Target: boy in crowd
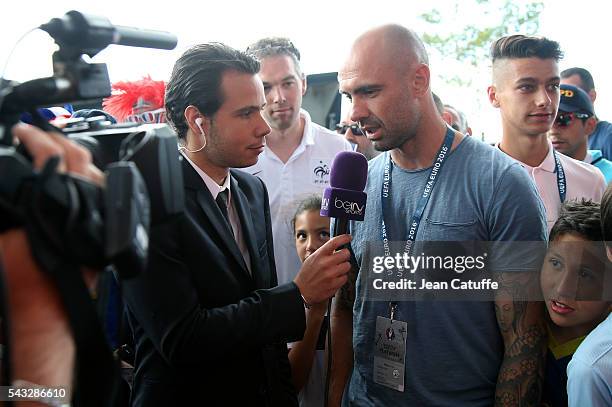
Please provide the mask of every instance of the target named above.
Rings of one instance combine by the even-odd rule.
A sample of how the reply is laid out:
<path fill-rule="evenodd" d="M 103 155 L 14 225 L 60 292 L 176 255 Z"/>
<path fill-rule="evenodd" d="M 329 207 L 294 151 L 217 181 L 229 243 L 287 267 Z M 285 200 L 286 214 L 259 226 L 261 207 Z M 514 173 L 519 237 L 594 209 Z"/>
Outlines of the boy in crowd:
<path fill-rule="evenodd" d="M 609 316 L 593 330 L 582 343 L 576 351 L 567 369 L 568 382 L 567 387 L 569 406 L 588 406 L 595 407 L 612 405 L 612 316 Z M 605 242 L 608 260 L 612 261 L 612 187 L 609 185 L 602 199 L 601 206 L 601 219 L 603 238 Z M 609 279 L 604 286 L 603 292 L 605 296 L 604 299 L 610 299 Z"/>
<path fill-rule="evenodd" d="M 549 338 L 543 398 L 543 404 L 550 407 L 567 406 L 567 394 L 565 390 L 567 380 L 566 369 L 574 353 L 587 334 L 593 330 L 608 314 L 609 302 L 604 300 L 601 295 L 606 267 L 605 248 L 602 235 L 599 204 L 588 201 L 569 201 L 562 206 L 559 218 L 551 230 L 549 239 L 550 243 L 541 271 L 541 283 L 544 299 L 548 313 L 547 323 Z"/>

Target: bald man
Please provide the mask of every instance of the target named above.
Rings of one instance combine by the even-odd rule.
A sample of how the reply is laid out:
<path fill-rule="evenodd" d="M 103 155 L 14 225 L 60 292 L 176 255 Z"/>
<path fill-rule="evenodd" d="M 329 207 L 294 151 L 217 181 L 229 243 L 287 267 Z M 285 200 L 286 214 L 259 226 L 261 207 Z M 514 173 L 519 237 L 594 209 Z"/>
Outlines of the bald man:
<path fill-rule="evenodd" d="M 330 405 L 338 406 L 344 392 L 344 403 L 361 406 L 492 406 L 495 402 L 536 406 L 539 395 L 538 376 L 544 344 L 540 308 L 496 297 L 491 293 L 489 301 L 474 302 L 471 296 L 455 301 L 419 301 L 397 294 L 399 290 L 373 289 L 373 279 L 399 278 L 399 268 L 385 266 L 384 274 L 376 274 L 374 258 L 388 259 L 415 250 L 425 241 L 544 241 L 545 223 L 542 206 L 533 185 L 520 165 L 492 147 L 454 131 L 443 122 L 432 98 L 428 57 L 422 42 L 412 31 L 400 26 L 388 25 L 368 31 L 356 40 L 345 63 L 339 72 L 340 91 L 352 101 L 351 120 L 358 122 L 375 148 L 383 153 L 369 162 L 367 187 L 368 201 L 365 221 L 353 224 L 353 247 L 358 269 L 336 299 L 333 309 L 333 361 Z M 538 265 L 518 250 L 489 254 L 490 265 L 515 271 L 537 271 Z M 423 270 L 417 281 L 433 277 Z M 453 270 L 443 270 L 444 276 L 456 275 Z"/>

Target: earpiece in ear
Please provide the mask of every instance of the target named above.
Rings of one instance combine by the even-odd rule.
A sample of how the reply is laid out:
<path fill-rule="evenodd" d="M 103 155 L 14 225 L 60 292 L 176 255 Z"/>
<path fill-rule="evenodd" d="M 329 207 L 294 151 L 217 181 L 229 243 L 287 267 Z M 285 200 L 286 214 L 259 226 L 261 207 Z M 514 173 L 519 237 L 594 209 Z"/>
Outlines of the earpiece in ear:
<path fill-rule="evenodd" d="M 201 117 L 199 117 L 195 119 L 195 124 L 199 129 L 201 132 L 202 136 L 205 136 L 205 134 L 202 128 L 202 124 L 203 120 Z"/>

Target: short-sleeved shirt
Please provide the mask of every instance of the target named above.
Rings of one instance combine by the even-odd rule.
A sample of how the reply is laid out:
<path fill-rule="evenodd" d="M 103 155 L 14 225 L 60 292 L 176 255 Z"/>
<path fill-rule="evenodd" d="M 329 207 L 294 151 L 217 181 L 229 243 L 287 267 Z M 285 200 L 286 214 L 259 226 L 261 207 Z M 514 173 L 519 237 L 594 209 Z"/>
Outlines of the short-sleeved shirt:
<path fill-rule="evenodd" d="M 312 122 L 310 116 L 305 110 L 301 110 L 300 115 L 305 121 L 304 132 L 301 142 L 287 162 L 283 163 L 267 145 L 260 155 L 256 164 L 243 170 L 262 179 L 268 189 L 271 215 L 275 257 L 278 280 L 279 285 L 293 280 L 300 268 L 300 261 L 297 255 L 291 222 L 300 201 L 313 194 L 321 194 L 324 189 L 329 186 L 329 177 L 332 160 L 337 153 L 351 150 L 350 144 L 340 135 Z"/>
<path fill-rule="evenodd" d="M 603 157 L 609 160 L 612 160 L 612 123 L 606 121 L 600 120 L 597 124 L 596 128 L 589 136 L 588 141 L 588 145 L 589 149 L 598 150 L 602 151 Z"/>
<path fill-rule="evenodd" d="M 584 162 L 585 162 L 594 166 L 600 170 L 604 176 L 606 183 L 610 183 L 612 180 L 612 162 L 604 158 L 600 150 L 588 150 Z"/>
<path fill-rule="evenodd" d="M 565 201 L 587 199 L 596 202 L 600 202 L 606 187 L 606 183 L 602 173 L 592 165 L 574 159 L 562 154 L 558 154 L 566 179 L 566 194 Z M 556 166 L 552 143 L 548 140 L 549 146 L 548 154 L 539 166 L 532 167 L 524 163 L 520 163 L 533 179 L 545 207 L 548 232 L 558 219 L 561 202 L 557 180 Z"/>
<path fill-rule="evenodd" d="M 399 302 L 396 318 L 407 322 L 404 392 L 396 391 L 373 382 L 373 353 L 377 315 L 389 317 L 388 302 L 367 299 L 361 276 L 357 281 L 353 323 L 354 368 L 345 402 L 360 406 L 490 406 L 494 404 L 495 387 L 504 352 L 504 346 L 492 301 L 423 301 Z M 533 182 L 519 164 L 498 150 L 467 136 L 447 157 L 425 211 L 416 236 L 417 241 L 544 241 L 546 237 L 544 209 Z M 385 224 L 392 226 L 393 240 L 405 240 L 416 204 L 422 193 L 432 167 L 411 172 L 394 166 L 391 175 L 390 211 L 385 210 Z M 354 222 L 352 247 L 355 252 L 361 275 L 372 272 L 363 261 L 364 251 L 370 241 L 381 238 L 381 192 L 386 153 L 369 161 L 366 214 L 364 222 Z M 520 270 L 526 267 L 523 259 L 510 255 L 506 260 L 511 267 Z"/>
<path fill-rule="evenodd" d="M 595 407 L 612 406 L 612 313 L 607 318 L 596 327 L 583 341 L 574 354 L 567 368 L 568 381 L 567 386 L 568 399 L 570 407 L 580 407 L 584 406 Z"/>

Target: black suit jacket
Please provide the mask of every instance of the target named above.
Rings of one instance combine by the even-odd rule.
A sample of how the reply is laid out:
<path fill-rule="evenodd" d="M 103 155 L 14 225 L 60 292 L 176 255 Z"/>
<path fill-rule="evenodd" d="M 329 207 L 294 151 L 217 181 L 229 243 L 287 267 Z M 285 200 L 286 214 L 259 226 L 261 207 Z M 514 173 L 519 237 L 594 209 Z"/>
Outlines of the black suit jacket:
<path fill-rule="evenodd" d="M 293 283 L 277 286 L 267 190 L 261 180 L 243 172 L 231 170 L 231 196 L 239 215 L 251 260 L 251 276 L 227 223 L 204 182 L 189 163 L 183 159 L 186 212 L 171 221 L 153 228 L 150 235 L 149 263 L 145 273 L 123 283 L 128 317 L 136 344 L 134 385 L 132 399 L 132 406 L 298 406 L 287 357 L 286 341 L 301 340 L 305 327 L 304 307 L 299 291 Z"/>

